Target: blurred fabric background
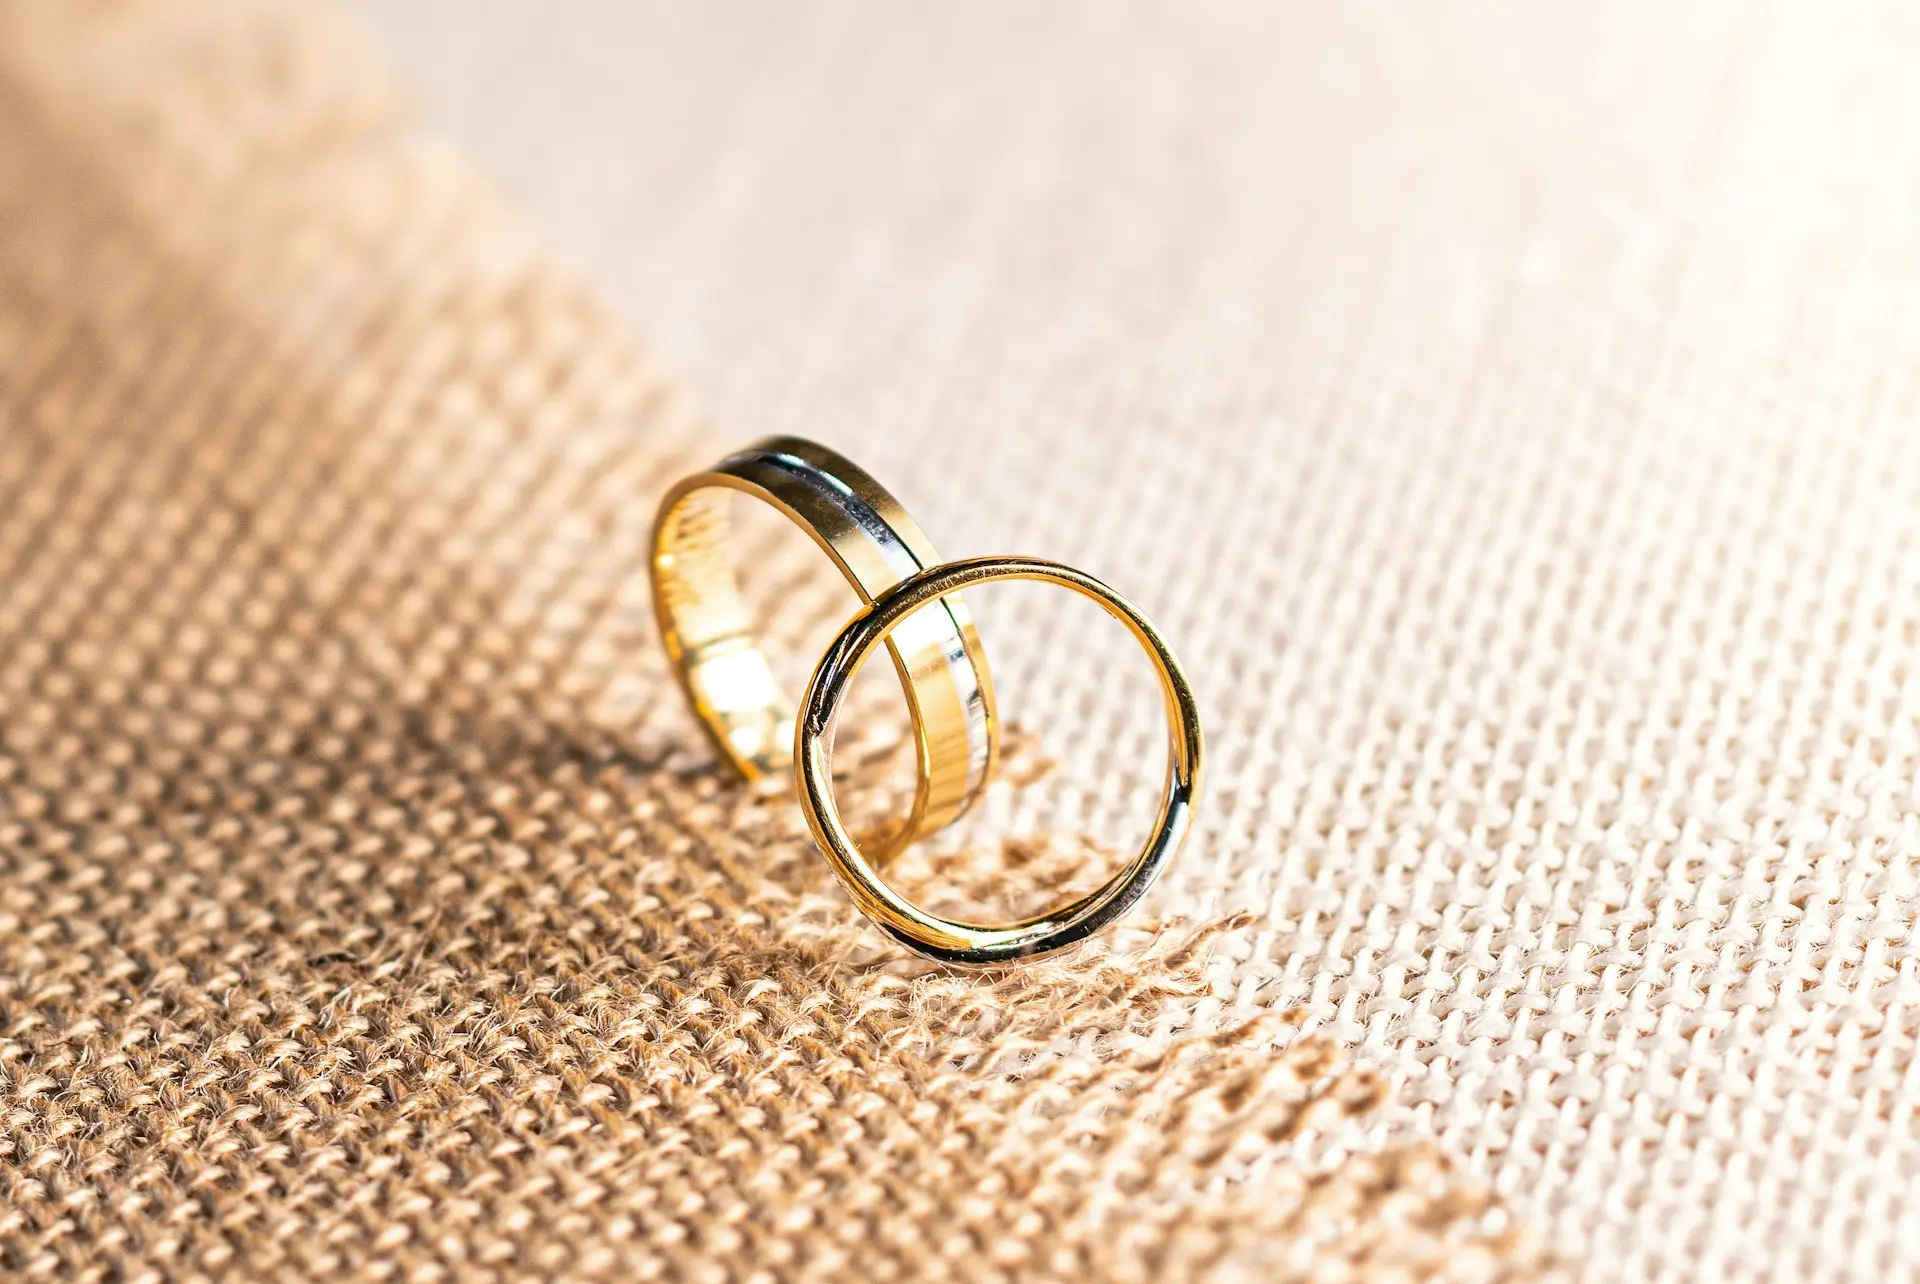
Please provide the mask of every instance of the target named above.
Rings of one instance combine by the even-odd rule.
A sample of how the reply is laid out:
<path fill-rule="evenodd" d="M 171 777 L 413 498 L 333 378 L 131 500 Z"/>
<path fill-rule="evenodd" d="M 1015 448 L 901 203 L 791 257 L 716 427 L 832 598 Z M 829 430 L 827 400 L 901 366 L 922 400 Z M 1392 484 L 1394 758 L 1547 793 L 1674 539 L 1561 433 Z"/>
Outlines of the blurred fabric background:
<path fill-rule="evenodd" d="M 1920 147 L 1912 130 L 1920 18 L 1897 6 L 707 5 L 422 0 L 68 5 L 0 3 L 0 1142 L 0 1262 L 41 1277 L 1170 1278 L 1897 1279 L 1920 1267 L 1915 856 L 1920 846 Z M 945 553 L 1022 552 L 1078 563 L 1140 601 L 1181 652 L 1207 710 L 1212 772 L 1198 833 L 1136 922 L 1080 957 L 1009 976 L 952 975 L 903 963 L 838 895 L 787 798 L 735 790 L 713 770 L 656 653 L 642 567 L 653 498 L 679 473 L 744 438 L 796 431 L 841 447 L 898 492 Z M 1160 773 L 1158 709 L 1117 689 L 1129 653 L 1041 592 L 975 603 L 1026 756 L 983 820 L 910 873 L 932 889 L 1085 878 L 1135 838 Z M 810 626 L 832 577 L 798 568 Z"/>

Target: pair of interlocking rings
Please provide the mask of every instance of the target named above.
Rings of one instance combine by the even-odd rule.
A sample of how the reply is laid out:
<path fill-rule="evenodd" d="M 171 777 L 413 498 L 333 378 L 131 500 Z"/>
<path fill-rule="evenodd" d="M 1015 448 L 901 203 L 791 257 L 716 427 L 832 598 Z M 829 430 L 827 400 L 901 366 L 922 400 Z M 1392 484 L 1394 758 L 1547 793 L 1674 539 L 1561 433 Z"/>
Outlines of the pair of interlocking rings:
<path fill-rule="evenodd" d="M 1117 920 L 1144 894 L 1186 837 L 1198 795 L 1203 743 L 1193 691 L 1165 640 L 1137 609 L 1104 583 L 1065 565 L 1037 559 L 988 556 L 942 564 L 920 528 L 871 476 L 834 451 L 798 437 L 775 437 L 757 443 L 676 484 L 663 499 L 654 527 L 651 568 L 656 613 L 665 646 L 687 699 L 722 757 L 746 780 L 795 771 L 799 800 L 816 840 L 858 908 L 893 938 L 923 955 L 951 964 L 994 965 L 1051 954 L 1077 944 Z M 999 752 L 999 719 L 984 650 L 959 590 L 1005 579 L 1050 582 L 1089 598 L 1127 628 L 1153 660 L 1165 702 L 1170 743 L 1168 779 L 1153 834 L 1137 855 L 1093 892 L 1045 913 L 998 926 L 967 923 L 929 913 L 889 888 L 874 869 L 912 842 L 959 819 L 981 796 L 994 774 Z M 818 662 L 796 713 L 750 633 L 731 548 L 729 502 L 733 492 L 754 496 L 792 519 L 831 557 L 867 605 L 837 635 Z M 831 757 L 836 713 L 862 663 L 884 642 L 901 680 L 916 738 L 917 787 L 908 817 L 863 852 L 843 823 L 832 790 Z"/>

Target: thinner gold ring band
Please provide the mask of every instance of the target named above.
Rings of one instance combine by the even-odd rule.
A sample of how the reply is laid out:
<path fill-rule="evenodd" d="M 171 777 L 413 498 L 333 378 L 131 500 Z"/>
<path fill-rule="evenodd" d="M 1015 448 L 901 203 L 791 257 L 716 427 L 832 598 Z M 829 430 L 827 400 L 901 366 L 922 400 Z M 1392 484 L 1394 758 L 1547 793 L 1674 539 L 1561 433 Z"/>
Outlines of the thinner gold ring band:
<path fill-rule="evenodd" d="M 677 483 L 662 501 L 653 532 L 650 566 L 656 614 L 667 653 L 686 697 L 720 755 L 748 780 L 788 771 L 795 738 L 794 708 L 752 637 L 735 570 L 729 514 L 730 495 L 745 492 L 787 515 L 823 549 L 866 603 L 939 560 L 926 536 L 890 494 L 855 464 L 821 445 L 792 436 L 762 440 Z M 886 641 L 903 687 L 915 732 L 917 784 L 913 804 L 905 820 L 873 842 L 878 861 L 963 815 L 989 783 L 998 755 L 999 727 L 986 657 L 970 617 L 958 596 L 947 596 L 940 607 L 903 623 Z"/>
<path fill-rule="evenodd" d="M 1081 942 L 1125 913 L 1145 892 L 1184 841 L 1198 797 L 1203 747 L 1195 695 L 1168 644 L 1137 609 L 1101 581 L 1064 565 L 1039 559 L 975 558 L 924 570 L 896 586 L 854 617 L 824 652 L 803 698 L 793 752 L 799 778 L 799 798 L 815 838 L 858 908 L 894 939 L 924 955 L 950 964 L 993 965 L 1051 954 Z M 965 587 L 1000 580 L 1032 580 L 1060 585 L 1091 599 L 1128 628 L 1155 665 L 1164 698 L 1169 738 L 1169 773 L 1155 830 L 1137 855 L 1095 891 L 1052 911 L 1001 926 L 969 924 L 927 913 L 886 886 L 845 828 L 832 795 L 831 753 L 835 715 L 859 667 L 891 633 L 919 618 L 925 607 L 947 600 Z"/>

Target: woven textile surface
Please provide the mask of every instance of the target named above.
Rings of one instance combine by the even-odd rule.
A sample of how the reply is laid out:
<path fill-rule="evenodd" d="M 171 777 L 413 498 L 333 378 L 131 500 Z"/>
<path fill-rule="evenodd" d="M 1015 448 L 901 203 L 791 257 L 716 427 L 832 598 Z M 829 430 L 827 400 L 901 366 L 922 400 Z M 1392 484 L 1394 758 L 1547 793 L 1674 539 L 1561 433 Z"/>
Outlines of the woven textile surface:
<path fill-rule="evenodd" d="M 33 1278 L 781 1279 L 1904 1278 L 1917 1267 L 1915 855 L 1920 842 L 1920 300 L 1911 76 L 1920 28 L 1898 12 L 1617 6 L 1578 17 L 1526 9 L 1049 8 L 618 6 L 579 41 L 491 6 L 412 4 L 376 13 L 436 97 L 667 355 L 652 358 L 409 107 L 378 57 L 330 13 L 286 0 L 60 3 L 0 3 L 0 1269 Z M 1113 580 L 1164 627 L 1200 687 L 1213 753 L 1199 832 L 1138 916 L 1081 955 L 1004 975 L 950 973 L 902 959 L 845 903 L 786 794 L 728 783 L 680 706 L 654 639 L 642 559 L 655 497 L 678 473 L 773 430 L 839 444 L 902 495 L 945 552 L 1058 556 Z M 1138 836 L 1163 760 L 1126 642 L 1044 593 L 989 593 L 973 603 L 1017 734 L 991 805 L 899 871 L 918 892 L 959 906 L 1087 883 Z M 789 543 L 768 549 L 765 599 L 798 653 L 846 608 L 832 577 Z M 504 89 L 519 66 L 559 68 L 605 109 L 556 121 Z M 842 785 L 867 807 L 900 801 L 884 715 Z"/>
<path fill-rule="evenodd" d="M 1418 1139 L 1390 1136 L 1391 1088 L 1289 1012 L 1227 1011 L 1204 967 L 1243 919 L 1169 910 L 1070 962 L 985 978 L 906 966 L 849 910 L 786 796 L 727 787 L 681 712 L 652 637 L 642 557 L 658 490 L 718 445 L 585 294 L 563 279 L 454 159 L 413 127 L 363 50 L 321 14 L 278 5 L 9 6 L 0 20 L 0 364 L 3 756 L 0 760 L 0 1263 L 37 1278 L 1152 1278 L 1527 1274 L 1546 1262 L 1485 1192 Z M 1066 880 L 1102 854 L 1083 842 L 1002 849 L 990 839 L 947 883 L 1009 872 Z"/>

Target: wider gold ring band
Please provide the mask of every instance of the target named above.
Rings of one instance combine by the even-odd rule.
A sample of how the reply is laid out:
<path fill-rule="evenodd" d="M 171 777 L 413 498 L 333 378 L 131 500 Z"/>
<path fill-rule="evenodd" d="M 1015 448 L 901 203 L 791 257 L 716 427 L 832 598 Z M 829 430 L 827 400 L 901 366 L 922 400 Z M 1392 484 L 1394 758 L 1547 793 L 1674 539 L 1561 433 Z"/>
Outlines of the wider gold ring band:
<path fill-rule="evenodd" d="M 866 603 L 940 559 L 924 534 L 890 494 L 852 462 L 819 444 L 791 436 L 762 440 L 677 483 L 663 499 L 655 524 L 650 564 L 656 614 L 667 653 L 693 710 L 722 756 L 747 780 L 782 773 L 791 766 L 795 732 L 793 708 L 752 637 L 733 564 L 729 516 L 730 493 L 750 494 L 787 515 L 829 555 Z M 917 787 L 907 819 L 874 843 L 877 861 L 964 814 L 988 784 L 997 759 L 999 728 L 986 656 L 969 615 L 958 596 L 949 596 L 935 609 L 903 623 L 886 641 L 905 693 L 916 736 Z"/>
<path fill-rule="evenodd" d="M 823 654 L 803 699 L 794 750 L 801 802 L 813 834 L 858 908 L 896 940 L 929 957 L 952 964 L 991 965 L 1040 956 L 1070 947 L 1113 922 L 1140 898 L 1183 843 L 1198 796 L 1203 744 L 1195 696 L 1171 649 L 1141 613 L 1106 584 L 1067 566 L 1037 559 L 978 558 L 956 562 L 919 573 L 894 588 L 852 619 Z M 861 663 L 895 630 L 931 612 L 922 610 L 969 586 L 996 580 L 1034 580 L 1060 585 L 1091 599 L 1127 627 L 1155 664 L 1165 702 L 1169 739 L 1169 774 L 1155 831 L 1138 854 L 1097 890 L 1056 910 L 1001 926 L 972 925 L 931 914 L 905 900 L 882 882 L 843 825 L 832 794 L 831 757 L 834 717 Z"/>

